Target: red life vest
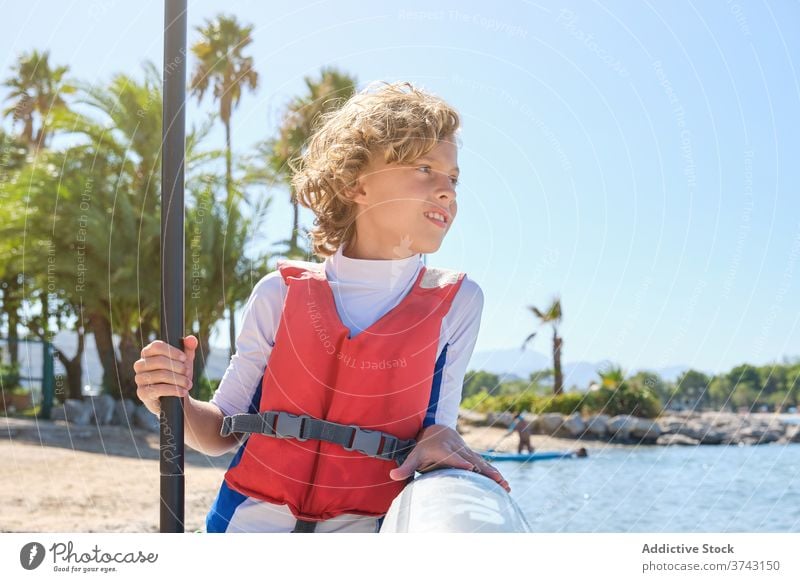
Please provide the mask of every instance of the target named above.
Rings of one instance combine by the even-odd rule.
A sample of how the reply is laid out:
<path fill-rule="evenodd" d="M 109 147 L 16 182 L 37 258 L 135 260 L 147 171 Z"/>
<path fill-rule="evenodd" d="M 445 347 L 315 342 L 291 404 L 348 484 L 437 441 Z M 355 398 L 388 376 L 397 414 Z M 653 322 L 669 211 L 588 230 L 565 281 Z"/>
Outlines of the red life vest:
<path fill-rule="evenodd" d="M 325 276 L 324 264 L 287 260 L 277 263 L 288 289 L 274 344 L 263 378 L 259 411 L 276 410 L 382 431 L 403 439 L 414 439 L 421 429 L 429 401 L 442 322 L 463 279 L 465 273 L 422 267 L 410 292 L 390 311 L 354 338 L 338 316 L 331 288 Z M 260 434 L 249 435 L 240 462 L 225 473 L 228 486 L 241 494 L 276 504 L 286 504 L 296 518 L 311 521 L 325 520 L 344 513 L 381 517 L 407 482 L 391 480 L 388 472 L 398 465 L 393 461 L 370 457 L 333 443 L 317 440 L 281 439 Z"/>

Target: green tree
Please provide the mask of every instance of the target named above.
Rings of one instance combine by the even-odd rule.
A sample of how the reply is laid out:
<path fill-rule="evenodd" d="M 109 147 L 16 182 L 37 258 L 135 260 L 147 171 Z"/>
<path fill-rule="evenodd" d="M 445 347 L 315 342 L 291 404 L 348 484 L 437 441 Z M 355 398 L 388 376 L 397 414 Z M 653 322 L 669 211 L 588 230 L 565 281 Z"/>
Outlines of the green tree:
<path fill-rule="evenodd" d="M 751 408 L 761 402 L 761 382 L 757 368 L 748 364 L 742 364 L 732 369 L 728 374 L 728 379 L 733 387 L 733 391 L 731 399 L 735 406 Z"/>
<path fill-rule="evenodd" d="M 709 387 L 711 379 L 706 375 L 701 372 L 690 369 L 682 373 L 677 380 L 674 399 L 678 401 L 683 405 L 694 410 L 710 404 L 710 398 Z"/>
<path fill-rule="evenodd" d="M 733 386 L 726 375 L 718 375 L 711 379 L 708 390 L 711 401 L 715 408 L 719 410 L 732 409 L 734 408 L 732 400 L 733 390 Z"/>
<path fill-rule="evenodd" d="M 492 394 L 496 392 L 500 384 L 498 375 L 481 370 L 472 370 L 465 375 L 462 393 L 462 400 L 482 391 Z"/>

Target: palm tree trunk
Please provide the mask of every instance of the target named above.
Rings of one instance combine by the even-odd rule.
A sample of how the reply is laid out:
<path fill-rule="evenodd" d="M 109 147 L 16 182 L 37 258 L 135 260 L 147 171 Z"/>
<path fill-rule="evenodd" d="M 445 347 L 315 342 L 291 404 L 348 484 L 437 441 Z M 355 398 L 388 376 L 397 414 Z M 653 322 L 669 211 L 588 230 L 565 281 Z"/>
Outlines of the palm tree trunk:
<path fill-rule="evenodd" d="M 139 334 L 134 334 L 127 330 L 121 335 L 119 348 L 121 361 L 120 362 L 120 371 L 119 376 L 120 380 L 119 399 L 127 399 L 138 400 L 136 393 L 137 387 L 135 380 L 135 372 L 133 368 L 134 363 L 139 359 L 141 350 L 136 343 L 136 338 Z"/>
<path fill-rule="evenodd" d="M 235 352 L 235 347 L 236 333 L 235 329 L 234 308 L 232 304 L 229 304 L 227 307 L 229 318 L 229 343 L 230 341 L 229 356 L 232 357 Z"/>
<path fill-rule="evenodd" d="M 291 200 L 293 207 L 293 222 L 291 240 L 289 250 L 289 254 L 292 255 L 296 252 L 299 227 L 299 205 L 297 199 L 293 190 L 292 191 Z"/>
<path fill-rule="evenodd" d="M 559 337 L 556 329 L 554 329 L 553 338 L 553 351 L 554 373 L 554 394 L 557 395 L 563 393 L 563 380 L 561 364 L 561 349 L 563 340 Z"/>
<path fill-rule="evenodd" d="M 232 202 L 232 158 L 231 135 L 230 119 L 224 121 L 226 140 L 226 190 L 228 207 L 227 210 L 229 210 Z"/>
<path fill-rule="evenodd" d="M 226 230 L 228 232 L 235 232 L 236 226 L 235 221 L 236 213 L 232 206 L 233 205 L 232 180 L 232 156 L 230 119 L 224 119 L 226 135 L 226 189 L 228 200 L 226 211 L 228 212 L 229 221 Z M 229 316 L 229 329 L 230 355 L 233 355 L 235 348 L 235 342 L 236 332 L 235 327 L 234 308 L 232 304 L 227 305 Z"/>
<path fill-rule="evenodd" d="M 114 396 L 119 385 L 119 379 L 117 371 L 117 364 L 113 340 L 112 332 L 109 320 L 101 314 L 95 313 L 89 317 L 90 327 L 94 335 L 99 357 L 103 368 L 103 391 Z"/>
<path fill-rule="evenodd" d="M 78 331 L 78 348 L 75 356 L 72 358 L 67 357 L 64 353 L 57 349 L 54 350 L 55 354 L 66 370 L 67 382 L 67 391 L 66 398 L 79 400 L 83 398 L 82 385 L 82 362 L 85 338 L 83 332 Z"/>
<path fill-rule="evenodd" d="M 19 302 L 17 299 L 20 285 L 16 274 L 12 274 L 0 282 L 3 288 L 3 296 L 2 309 L 6 313 L 8 324 L 8 340 L 9 362 L 12 366 L 17 365 L 19 361 L 19 347 L 17 326 L 19 322 Z"/>
<path fill-rule="evenodd" d="M 202 329 L 202 327 L 197 335 L 199 343 L 195 356 L 193 367 L 193 385 L 190 393 L 193 398 L 198 399 L 200 396 L 200 381 L 207 365 L 207 360 L 210 354 L 210 328 Z"/>

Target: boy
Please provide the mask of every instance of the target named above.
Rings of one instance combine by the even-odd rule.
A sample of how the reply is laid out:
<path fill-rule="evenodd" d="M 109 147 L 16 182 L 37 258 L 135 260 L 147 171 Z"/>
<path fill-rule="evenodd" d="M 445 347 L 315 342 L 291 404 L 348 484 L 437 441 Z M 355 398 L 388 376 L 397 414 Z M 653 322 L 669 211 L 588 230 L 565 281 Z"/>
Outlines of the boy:
<path fill-rule="evenodd" d="M 220 455 L 240 444 L 206 522 L 206 531 L 351 532 L 377 531 L 390 502 L 416 472 L 448 466 L 481 472 L 511 490 L 498 471 L 467 447 L 455 429 L 464 373 L 477 337 L 483 300 L 480 287 L 460 272 L 425 268 L 420 255 L 437 251 L 456 215 L 457 151 L 454 141 L 459 125 L 458 113 L 443 101 L 406 83 L 395 83 L 370 93 L 369 87 L 321 119 L 292 181 L 299 202 L 314 211 L 313 250 L 325 263 L 286 260 L 258 282 L 245 307 L 242 328 L 236 342 L 236 353 L 210 403 L 188 397 L 197 338 L 184 338 L 184 353 L 157 340 L 146 347 L 135 365 L 139 399 L 157 415 L 160 396 L 185 397 L 185 440 L 189 446 L 210 455 Z"/>

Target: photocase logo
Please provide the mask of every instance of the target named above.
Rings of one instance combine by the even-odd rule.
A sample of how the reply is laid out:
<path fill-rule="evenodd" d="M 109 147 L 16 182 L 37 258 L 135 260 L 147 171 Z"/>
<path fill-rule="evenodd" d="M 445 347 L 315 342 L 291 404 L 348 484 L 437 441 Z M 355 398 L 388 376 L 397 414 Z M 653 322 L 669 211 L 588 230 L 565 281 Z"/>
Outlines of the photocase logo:
<path fill-rule="evenodd" d="M 30 542 L 23 546 L 20 552 L 20 562 L 23 568 L 27 570 L 33 570 L 41 565 L 45 557 L 45 549 L 43 545 L 37 542 Z"/>

